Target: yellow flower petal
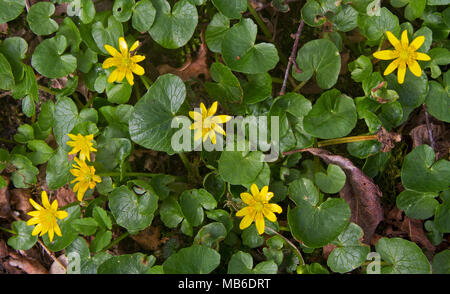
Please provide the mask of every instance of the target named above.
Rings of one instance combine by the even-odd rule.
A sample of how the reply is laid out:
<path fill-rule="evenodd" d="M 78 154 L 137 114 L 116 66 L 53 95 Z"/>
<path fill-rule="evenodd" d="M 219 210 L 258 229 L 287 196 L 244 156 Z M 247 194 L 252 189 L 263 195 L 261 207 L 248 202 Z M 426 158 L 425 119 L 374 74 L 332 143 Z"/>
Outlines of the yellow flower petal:
<path fill-rule="evenodd" d="M 50 227 L 48 231 L 48 234 L 50 242 L 52 242 L 54 237 L 54 232 L 53 227 Z"/>
<path fill-rule="evenodd" d="M 42 226 L 40 223 L 36 225 L 32 232 L 32 236 L 35 236 L 39 234 L 42 228 Z"/>
<path fill-rule="evenodd" d="M 265 206 L 264 207 L 271 210 L 273 212 L 278 213 L 282 213 L 282 209 L 279 205 L 272 203 L 270 204 L 265 204 Z"/>
<path fill-rule="evenodd" d="M 374 51 L 373 56 L 376 58 L 382 60 L 389 60 L 397 58 L 399 55 L 397 51 L 391 50 L 383 50 L 375 52 Z"/>
<path fill-rule="evenodd" d="M 122 54 L 127 54 L 128 52 L 128 46 L 124 38 L 122 37 L 120 37 L 119 40 L 119 47 Z"/>
<path fill-rule="evenodd" d="M 131 71 L 127 71 L 126 74 L 126 78 L 128 82 L 131 86 L 134 85 L 134 77 L 132 72 Z"/>
<path fill-rule="evenodd" d="M 223 128 L 216 124 L 215 123 L 214 130 L 214 131 L 220 134 L 225 135 L 226 135 L 226 133 Z"/>
<path fill-rule="evenodd" d="M 103 63 L 102 65 L 103 69 L 105 69 L 109 68 L 113 66 L 118 66 L 120 64 L 120 60 L 116 59 L 118 58 L 112 57 L 111 58 L 107 58 Z"/>
<path fill-rule="evenodd" d="M 264 208 L 263 211 L 262 211 L 264 215 L 269 221 L 274 222 L 278 219 L 277 218 L 273 212 L 269 209 L 268 208 Z"/>
<path fill-rule="evenodd" d="M 29 201 L 34 208 L 39 211 L 45 209 L 37 203 L 32 199 L 30 197 Z"/>
<path fill-rule="evenodd" d="M 190 110 L 189 115 L 193 120 L 194 118 L 194 121 L 200 121 L 202 120 L 202 116 L 201 113 L 200 113 L 196 111 L 191 111 Z"/>
<path fill-rule="evenodd" d="M 142 55 L 135 55 L 130 58 L 132 62 L 137 63 L 142 61 L 145 60 L 146 57 Z"/>
<path fill-rule="evenodd" d="M 61 237 L 62 235 L 62 233 L 58 224 L 57 224 L 53 227 L 56 234 L 57 235 Z"/>
<path fill-rule="evenodd" d="M 207 116 L 213 116 L 217 111 L 218 103 L 217 101 L 213 103 L 211 107 L 210 107 L 208 111 Z"/>
<path fill-rule="evenodd" d="M 232 119 L 232 117 L 227 115 L 217 115 L 219 116 L 215 116 L 211 118 L 211 122 L 214 123 L 218 124 L 223 123 L 225 123 Z"/>
<path fill-rule="evenodd" d="M 40 219 L 36 217 L 32 218 L 26 222 L 26 225 L 30 226 L 33 225 L 38 224 L 40 221 Z"/>
<path fill-rule="evenodd" d="M 131 46 L 129 51 L 132 52 L 130 51 L 135 51 L 138 47 L 140 43 L 138 42 L 140 41 L 135 41 L 132 46 Z"/>
<path fill-rule="evenodd" d="M 115 48 L 107 44 L 105 44 L 104 47 L 111 56 L 116 57 L 120 57 L 121 55 Z"/>
<path fill-rule="evenodd" d="M 204 104 L 202 103 L 200 103 L 200 107 L 202 116 L 202 118 L 206 118 L 208 110 L 207 112 L 207 110 Z"/>
<path fill-rule="evenodd" d="M 427 61 L 431 60 L 431 57 L 428 55 L 424 53 L 418 52 L 416 52 L 416 60 L 423 61 Z"/>
<path fill-rule="evenodd" d="M 399 50 L 401 48 L 400 44 L 401 45 L 400 41 L 389 31 L 387 31 L 386 34 L 389 41 L 395 49 Z"/>
<path fill-rule="evenodd" d="M 415 76 L 420 77 L 422 74 L 422 70 L 420 66 L 416 60 L 412 60 L 408 62 L 408 66 L 410 70 Z"/>
<path fill-rule="evenodd" d="M 406 73 L 406 64 L 402 63 L 400 64 L 399 65 L 397 75 L 398 83 L 403 85 L 405 77 Z"/>
<path fill-rule="evenodd" d="M 241 221 L 239 226 L 241 230 L 243 230 L 250 226 L 252 223 L 255 217 L 256 211 L 253 211 L 252 213 L 245 216 Z"/>
<path fill-rule="evenodd" d="M 390 74 L 391 73 L 396 69 L 397 69 L 399 63 L 398 60 L 399 59 L 392 61 L 385 70 L 384 73 L 385 76 Z"/>
<path fill-rule="evenodd" d="M 252 184 L 250 189 L 252 194 L 255 198 L 255 200 L 257 200 L 256 197 L 259 196 L 259 190 L 256 184 Z"/>
<path fill-rule="evenodd" d="M 140 75 L 144 75 L 145 71 L 144 68 L 139 65 L 135 64 L 133 64 L 131 68 L 131 69 L 135 74 Z"/>
<path fill-rule="evenodd" d="M 245 207 L 236 212 L 236 216 L 238 216 L 239 217 L 253 214 L 255 210 L 253 207 L 250 206 L 246 206 L 248 207 Z"/>
<path fill-rule="evenodd" d="M 265 223 L 264 218 L 262 212 L 257 212 L 255 217 L 255 221 L 257 230 L 260 235 L 264 233 Z"/>
<path fill-rule="evenodd" d="M 54 215 L 59 219 L 64 219 L 68 217 L 68 213 L 66 211 L 62 210 L 60 211 L 56 211 L 58 212 Z"/>
<path fill-rule="evenodd" d="M 196 131 L 195 130 L 194 137 L 194 141 L 197 141 L 202 138 L 202 131 L 200 130 Z"/>
<path fill-rule="evenodd" d="M 407 30 L 404 30 L 402 33 L 401 38 L 401 42 L 402 46 L 404 49 L 408 48 L 409 44 L 408 34 Z"/>
<path fill-rule="evenodd" d="M 410 49 L 414 51 L 416 51 L 421 47 L 425 40 L 425 36 L 418 36 L 413 40 L 409 46 Z"/>
<path fill-rule="evenodd" d="M 45 209 L 50 209 L 51 207 L 50 203 L 49 202 L 48 196 L 46 191 L 42 191 L 41 195 L 42 205 L 43 205 Z"/>
<path fill-rule="evenodd" d="M 246 192 L 244 192 L 240 194 L 240 196 L 243 202 L 246 204 L 251 206 L 255 204 L 255 202 L 254 197 L 250 194 Z"/>
<path fill-rule="evenodd" d="M 117 82 L 122 82 L 125 77 L 126 72 L 126 68 L 120 67 L 115 70 L 119 70 L 118 71 L 116 79 Z"/>
<path fill-rule="evenodd" d="M 119 69 L 115 69 L 109 76 L 107 80 L 108 83 L 114 83 L 117 79 L 117 77 L 119 73 Z"/>

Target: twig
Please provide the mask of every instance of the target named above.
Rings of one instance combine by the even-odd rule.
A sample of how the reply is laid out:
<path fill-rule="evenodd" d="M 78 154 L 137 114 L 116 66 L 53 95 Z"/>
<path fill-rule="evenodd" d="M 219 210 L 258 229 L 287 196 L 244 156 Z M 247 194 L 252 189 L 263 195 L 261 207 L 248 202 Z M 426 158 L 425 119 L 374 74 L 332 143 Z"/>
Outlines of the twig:
<path fill-rule="evenodd" d="M 286 91 L 287 81 L 291 67 L 295 60 L 295 55 L 297 52 L 299 41 L 302 31 L 304 25 L 304 21 L 302 19 L 301 21 L 296 34 L 295 35 L 295 39 L 293 47 L 288 63 L 286 70 L 284 79 L 282 87 L 279 94 L 280 96 L 284 95 Z"/>
<path fill-rule="evenodd" d="M 67 270 L 66 266 L 59 261 L 55 256 L 52 251 L 49 250 L 43 243 L 39 238 L 38 241 L 38 242 L 41 246 L 46 252 L 53 260 L 55 262 L 59 264 L 65 271 Z"/>
<path fill-rule="evenodd" d="M 433 134 L 432 129 L 431 122 L 430 124 L 429 114 L 428 112 L 425 104 L 422 104 L 422 105 L 425 115 L 426 124 L 428 133 L 431 146 L 435 152 L 437 158 L 437 150 Z"/>
<path fill-rule="evenodd" d="M 252 15 L 255 19 L 257 23 L 266 37 L 267 39 L 272 40 L 272 35 L 267 27 L 259 15 L 253 7 L 249 0 L 247 3 L 247 5 L 249 10 Z"/>

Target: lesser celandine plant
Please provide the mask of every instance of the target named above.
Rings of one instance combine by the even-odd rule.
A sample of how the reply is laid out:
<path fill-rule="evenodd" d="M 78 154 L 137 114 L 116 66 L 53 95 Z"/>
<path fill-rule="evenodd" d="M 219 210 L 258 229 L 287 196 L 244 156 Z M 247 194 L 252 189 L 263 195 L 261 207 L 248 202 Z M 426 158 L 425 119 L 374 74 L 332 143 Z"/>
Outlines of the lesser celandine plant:
<path fill-rule="evenodd" d="M 449 273 L 450 253 L 446 244 L 450 230 L 450 171 L 445 124 L 449 122 L 449 1 L 295 0 L 177 0 L 33 1 L 0 0 L 0 221 L 1 238 L 7 240 L 8 250 L 19 256 L 31 248 L 43 249 L 42 258 L 59 264 L 63 254 L 69 261 L 65 272 L 92 273 L 225 273 L 294 274 L 317 273 Z M 31 211 L 1 197 L 12 188 L 29 196 Z M 401 221 L 388 219 L 396 210 L 404 215 Z M 406 228 L 413 225 L 419 237 Z M 269 149 L 274 151 L 266 161 Z"/>

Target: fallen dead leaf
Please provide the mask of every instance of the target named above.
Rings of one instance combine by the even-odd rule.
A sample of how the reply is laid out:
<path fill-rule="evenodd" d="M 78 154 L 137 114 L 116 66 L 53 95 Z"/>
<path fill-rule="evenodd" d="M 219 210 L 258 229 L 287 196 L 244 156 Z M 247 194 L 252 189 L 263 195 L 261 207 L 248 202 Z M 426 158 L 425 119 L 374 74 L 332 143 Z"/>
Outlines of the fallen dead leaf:
<path fill-rule="evenodd" d="M 57 258 L 59 262 L 54 261 L 51 266 L 49 272 L 49 274 L 65 274 L 68 262 L 67 257 L 63 254 Z M 62 266 L 63 264 L 64 266 L 64 267 Z"/>
<path fill-rule="evenodd" d="M 9 179 L 3 176 L 7 184 L 5 187 L 1 188 L 0 189 L 0 218 L 7 218 L 10 216 L 11 210 L 9 202 L 9 192 L 7 188 L 9 183 Z"/>
<path fill-rule="evenodd" d="M 4 240 L 0 240 L 0 259 L 3 258 L 7 257 L 8 255 L 8 248 L 5 241 Z"/>
<path fill-rule="evenodd" d="M 60 187 L 56 192 L 56 199 L 58 202 L 59 207 L 61 207 L 74 202 L 77 201 L 76 194 L 71 189 L 64 187 Z"/>
<path fill-rule="evenodd" d="M 20 269 L 29 274 L 47 274 L 48 272 L 36 259 L 32 258 L 26 258 L 18 255 L 14 253 L 10 252 L 10 257 L 11 257 L 8 262 L 10 266 L 16 267 Z"/>
<path fill-rule="evenodd" d="M 34 210 L 29 200 L 31 197 L 31 193 L 29 189 L 13 189 L 9 192 L 11 196 L 10 203 L 15 209 L 16 210 L 21 212 L 24 214 L 33 210 Z"/>
<path fill-rule="evenodd" d="M 332 244 L 327 244 L 329 245 L 324 246 L 322 250 L 322 255 L 324 259 L 328 259 L 328 257 L 330 254 L 337 246 L 336 246 Z"/>
<path fill-rule="evenodd" d="M 143 249 L 147 250 L 154 251 L 158 249 L 162 242 L 160 234 L 160 227 L 156 226 L 151 226 L 135 235 L 134 235 L 129 236 L 140 245 Z"/>
<path fill-rule="evenodd" d="M 418 219 L 412 219 L 406 216 L 405 216 L 404 220 L 401 225 L 400 229 L 408 233 L 409 236 L 411 240 L 412 241 L 419 244 L 423 247 L 427 249 L 429 251 L 434 252 L 436 248 L 432 245 L 430 241 L 426 236 L 425 232 L 423 228 L 423 221 Z"/>
<path fill-rule="evenodd" d="M 3 34 L 7 34 L 8 32 L 8 27 L 7 23 L 2 23 L 4 24 L 0 24 L 0 33 Z"/>
<path fill-rule="evenodd" d="M 319 148 L 307 148 L 303 150 L 317 156 L 318 156 L 328 164 L 332 163 L 341 167 L 345 173 L 347 177 L 346 183 L 339 193 L 341 197 L 345 199 L 349 205 L 351 210 L 351 217 L 350 221 L 356 223 L 363 229 L 364 233 L 363 243 L 368 244 L 378 225 L 384 218 L 380 200 L 382 193 L 378 186 L 348 159 L 338 155 L 335 155 L 326 150 Z"/>
<path fill-rule="evenodd" d="M 449 154 L 450 148 L 450 140 L 447 139 L 450 138 L 450 128 L 448 128 L 448 125 L 439 125 L 432 123 L 431 128 L 436 147 L 437 159 L 443 158 Z M 410 135 L 413 142 L 413 148 L 423 144 L 427 144 L 431 146 L 431 143 L 429 137 L 428 129 L 426 124 L 421 124 L 410 131 L 409 135 Z"/>
<path fill-rule="evenodd" d="M 401 142 L 402 138 L 401 134 L 396 133 L 392 132 L 388 132 L 387 130 L 382 127 L 379 130 L 376 135 L 378 140 L 382 145 L 381 150 L 383 152 L 388 152 L 394 148 L 396 143 Z"/>
<path fill-rule="evenodd" d="M 160 75 L 171 73 L 177 75 L 184 81 L 186 81 L 192 78 L 198 78 L 202 73 L 206 79 L 210 78 L 209 68 L 207 64 L 207 48 L 202 32 L 201 37 L 202 42 L 199 49 L 195 61 L 189 55 L 187 61 L 179 68 L 175 68 L 167 64 L 159 65 L 157 68 Z"/>

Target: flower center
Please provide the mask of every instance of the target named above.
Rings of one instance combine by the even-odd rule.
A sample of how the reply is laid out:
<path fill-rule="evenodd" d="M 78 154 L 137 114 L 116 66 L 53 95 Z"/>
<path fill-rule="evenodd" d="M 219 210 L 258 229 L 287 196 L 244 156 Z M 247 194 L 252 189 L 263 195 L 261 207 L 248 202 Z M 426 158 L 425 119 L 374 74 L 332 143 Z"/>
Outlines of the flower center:
<path fill-rule="evenodd" d="M 408 61 L 410 57 L 410 53 L 408 49 L 401 49 L 399 53 L 399 59 L 401 59 L 401 60 L 406 62 L 407 61 Z"/>
<path fill-rule="evenodd" d="M 56 217 L 54 212 L 52 210 L 46 209 L 42 211 L 41 218 L 43 221 L 44 222 L 53 222 L 53 221 L 55 218 Z"/>
<path fill-rule="evenodd" d="M 257 201 L 254 206 L 254 207 L 257 212 L 261 212 L 264 208 L 264 203 L 260 202 L 262 201 Z"/>

